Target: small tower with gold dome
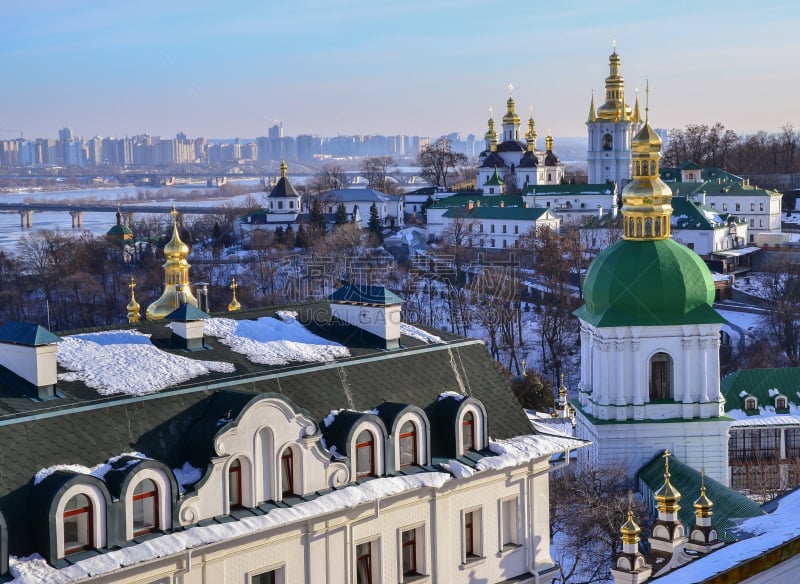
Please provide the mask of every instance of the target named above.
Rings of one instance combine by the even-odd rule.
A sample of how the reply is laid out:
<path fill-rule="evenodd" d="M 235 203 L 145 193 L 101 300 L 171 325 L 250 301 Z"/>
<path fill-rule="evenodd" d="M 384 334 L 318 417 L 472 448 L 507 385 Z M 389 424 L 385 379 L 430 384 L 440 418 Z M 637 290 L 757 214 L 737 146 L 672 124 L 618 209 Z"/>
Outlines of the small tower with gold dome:
<path fill-rule="evenodd" d="M 609 59 L 609 75 L 605 80 L 605 102 L 595 110 L 594 95 L 592 95 L 587 122 L 588 134 L 587 160 L 588 164 L 588 183 L 595 184 L 614 181 L 620 190 L 632 176 L 631 140 L 641 125 L 636 110 L 632 111 L 625 99 L 624 80 L 620 73 L 620 57 L 616 52 L 616 42 L 614 47 Z"/>
<path fill-rule="evenodd" d="M 509 96 L 507 102 L 507 111 L 502 120 L 503 132 L 503 141 L 519 141 L 520 137 L 519 131 L 520 127 L 520 119 L 515 110 L 515 102 L 512 93 L 513 89 L 513 85 L 509 84 Z"/>
<path fill-rule="evenodd" d="M 712 526 L 711 519 L 713 513 L 712 509 L 714 504 L 706 494 L 705 477 L 705 469 L 701 469 L 701 486 L 700 495 L 693 505 L 695 510 L 695 523 L 690 532 L 689 541 L 686 548 L 705 554 L 721 547 L 724 543 L 719 540 L 717 530 Z"/>
<path fill-rule="evenodd" d="M 629 503 L 627 515 L 627 520 L 620 529 L 622 544 L 622 549 L 616 554 L 611 571 L 615 584 L 640 584 L 648 580 L 652 573 L 652 567 L 648 565 L 646 559 L 639 549 L 639 545 L 641 529 L 634 520 L 633 513 L 633 494 L 629 492 Z"/>
<path fill-rule="evenodd" d="M 130 301 L 126 307 L 128 322 L 132 324 L 138 323 L 140 318 L 140 304 L 136 301 L 134 292 L 136 285 L 135 279 L 132 276 L 128 286 L 130 289 Z"/>
<path fill-rule="evenodd" d="M 678 517 L 682 495 L 670 482 L 669 459 L 671 452 L 667 449 L 663 454 L 665 468 L 663 485 L 654 495 L 656 501 L 658 516 L 653 526 L 650 541 L 652 550 L 671 556 L 682 550 L 687 540 L 685 527 Z"/>
<path fill-rule="evenodd" d="M 178 211 L 174 206 L 172 210 L 173 224 L 172 236 L 164 248 L 164 253 L 166 260 L 163 266 L 165 273 L 165 288 L 163 293 L 156 301 L 149 305 L 146 311 L 146 319 L 151 320 L 163 319 L 182 304 L 187 303 L 197 307 L 197 301 L 190 288 L 189 273 L 190 266 L 187 261 L 190 250 L 187 244 L 181 240 L 178 228 Z"/>

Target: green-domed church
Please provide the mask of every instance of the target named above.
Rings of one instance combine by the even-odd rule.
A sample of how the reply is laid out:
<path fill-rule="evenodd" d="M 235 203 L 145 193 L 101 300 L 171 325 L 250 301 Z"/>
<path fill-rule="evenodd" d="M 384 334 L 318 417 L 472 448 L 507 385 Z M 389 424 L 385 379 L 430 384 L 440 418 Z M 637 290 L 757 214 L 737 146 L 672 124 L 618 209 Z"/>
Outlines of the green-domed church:
<path fill-rule="evenodd" d="M 670 238 L 671 190 L 659 177 L 659 161 L 662 141 L 649 124 L 648 115 L 643 126 L 632 141 L 633 178 L 622 191 L 623 239 L 605 250 L 591 263 L 584 285 L 585 304 L 575 312 L 581 322 L 581 379 L 576 410 L 578 436 L 594 443 L 583 452 L 583 461 L 601 465 L 623 464 L 632 478 L 640 467 L 667 448 L 692 467 L 705 469 L 714 479 L 728 485 L 727 433 L 731 420 L 725 417 L 720 387 L 719 360 L 720 330 L 725 321 L 713 308 L 714 287 L 710 272 L 698 254 Z"/>

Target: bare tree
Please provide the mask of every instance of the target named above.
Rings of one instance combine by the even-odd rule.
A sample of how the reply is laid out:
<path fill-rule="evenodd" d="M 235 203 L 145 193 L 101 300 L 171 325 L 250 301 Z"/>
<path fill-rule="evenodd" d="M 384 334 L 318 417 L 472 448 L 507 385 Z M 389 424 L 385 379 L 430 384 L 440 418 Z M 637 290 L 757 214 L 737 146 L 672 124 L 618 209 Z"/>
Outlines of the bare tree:
<path fill-rule="evenodd" d="M 784 265 L 782 269 L 771 272 L 765 284 L 765 290 L 768 300 L 768 310 L 763 322 L 766 330 L 764 337 L 772 340 L 777 345 L 789 366 L 796 367 L 800 365 L 800 265 L 796 264 Z"/>
<path fill-rule="evenodd" d="M 378 156 L 376 157 L 369 157 L 364 160 L 361 165 L 361 171 L 368 183 L 368 188 L 375 189 L 388 194 L 393 194 L 396 189 L 396 183 L 389 180 L 390 174 L 390 169 L 397 165 L 391 156 Z"/>
<path fill-rule="evenodd" d="M 422 169 L 420 173 L 422 177 L 430 182 L 435 186 L 443 189 L 447 189 L 447 181 L 452 171 L 467 162 L 466 156 L 461 153 L 454 152 L 451 147 L 449 141 L 446 137 L 441 137 L 431 144 L 429 144 L 422 148 L 417 158 L 417 164 Z"/>

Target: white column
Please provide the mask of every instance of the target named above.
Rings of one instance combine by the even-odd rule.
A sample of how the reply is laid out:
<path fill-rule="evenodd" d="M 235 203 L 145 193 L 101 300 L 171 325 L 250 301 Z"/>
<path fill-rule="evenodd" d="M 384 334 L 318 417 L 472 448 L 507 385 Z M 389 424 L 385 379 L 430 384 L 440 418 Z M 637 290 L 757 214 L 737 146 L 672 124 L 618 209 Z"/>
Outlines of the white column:
<path fill-rule="evenodd" d="M 682 400 L 683 403 L 692 403 L 693 397 L 691 389 L 692 373 L 693 369 L 691 345 L 691 337 L 684 337 L 681 339 L 682 357 L 683 362 L 682 365 L 684 375 L 683 386 L 684 384 Z"/>
<path fill-rule="evenodd" d="M 625 345 L 625 340 L 614 340 L 615 355 L 614 362 L 614 370 L 615 390 L 617 393 L 617 404 L 622 405 L 633 402 L 632 396 L 633 390 L 625 381 L 623 371 L 623 357 Z"/>
<path fill-rule="evenodd" d="M 632 363 L 632 378 L 631 382 L 633 386 L 634 398 L 634 402 L 643 403 L 648 400 L 647 383 L 642 384 L 641 367 L 640 342 L 637 338 L 630 341 L 630 356 Z"/>

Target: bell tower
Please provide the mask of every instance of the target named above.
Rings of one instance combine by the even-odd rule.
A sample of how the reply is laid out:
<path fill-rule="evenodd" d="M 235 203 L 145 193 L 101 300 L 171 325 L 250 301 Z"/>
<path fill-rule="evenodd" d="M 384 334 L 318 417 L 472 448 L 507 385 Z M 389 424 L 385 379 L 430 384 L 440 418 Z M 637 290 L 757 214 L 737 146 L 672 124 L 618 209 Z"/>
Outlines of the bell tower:
<path fill-rule="evenodd" d="M 587 160 L 588 164 L 588 181 L 591 185 L 612 181 L 617 184 L 618 190 L 622 189 L 632 176 L 631 140 L 641 126 L 641 120 L 639 116 L 638 95 L 633 110 L 626 104 L 624 90 L 624 81 L 620 73 L 620 58 L 616 51 L 616 42 L 609 58 L 610 75 L 605 79 L 605 103 L 595 110 L 594 95 L 592 95 L 587 122 L 588 134 Z"/>

